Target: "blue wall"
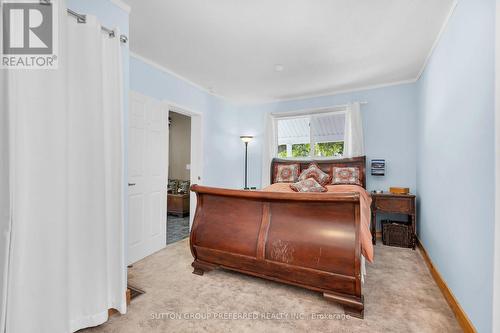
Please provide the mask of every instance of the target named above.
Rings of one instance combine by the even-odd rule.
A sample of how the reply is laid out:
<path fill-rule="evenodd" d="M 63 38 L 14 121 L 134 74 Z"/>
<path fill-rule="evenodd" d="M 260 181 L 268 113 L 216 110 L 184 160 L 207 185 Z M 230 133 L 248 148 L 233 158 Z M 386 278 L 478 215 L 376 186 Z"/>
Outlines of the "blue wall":
<path fill-rule="evenodd" d="M 259 186 L 261 180 L 262 142 L 262 137 L 264 129 L 264 114 L 272 112 L 283 112 L 340 105 L 356 101 L 369 102 L 361 107 L 363 118 L 365 145 L 365 152 L 368 160 L 376 158 L 385 158 L 387 166 L 386 177 L 373 177 L 368 174 L 367 185 L 368 190 L 379 189 L 388 190 L 389 186 L 402 186 L 409 187 L 413 193 L 416 189 L 416 139 L 417 131 L 416 127 L 417 101 L 416 88 L 415 84 L 404 84 L 382 88 L 367 90 L 344 94 L 247 106 L 241 106 L 237 109 L 238 113 L 235 117 L 239 121 L 226 125 L 239 130 L 232 135 L 248 133 L 256 135 L 256 141 L 250 144 L 250 184 Z"/>
<path fill-rule="evenodd" d="M 255 135 L 255 139 L 249 144 L 249 185 L 259 187 L 261 183 L 263 135 L 265 124 L 265 115 L 272 112 L 282 112 L 339 105 L 355 101 L 365 101 L 369 103 L 362 106 L 365 140 L 365 149 L 368 160 L 375 158 L 385 158 L 387 162 L 386 177 L 374 177 L 368 175 L 366 188 L 388 190 L 389 186 L 409 186 L 412 192 L 416 191 L 416 130 L 417 97 L 415 84 L 406 84 L 345 94 L 271 103 L 251 105 L 236 105 L 207 93 L 196 87 L 135 57 L 131 57 L 131 90 L 162 100 L 167 100 L 203 114 L 204 166 L 203 175 L 204 185 L 229 188 L 242 188 L 244 183 L 244 146 L 238 136 L 245 134 Z"/>
<path fill-rule="evenodd" d="M 167 100 L 203 114 L 204 118 L 204 185 L 233 188 L 242 188 L 244 181 L 244 145 L 238 137 L 243 134 L 252 134 L 256 139 L 249 144 L 249 185 L 259 187 L 261 183 L 262 155 L 262 141 L 265 124 L 265 115 L 271 112 L 281 112 L 330 106 L 356 101 L 365 101 L 369 103 L 362 106 L 365 135 L 365 149 L 368 160 L 375 158 L 385 158 L 387 162 L 386 177 L 373 177 L 369 175 L 367 181 L 367 189 L 382 189 L 387 190 L 389 186 L 403 186 L 410 187 L 412 191 L 416 191 L 416 127 L 417 97 L 415 84 L 407 84 L 337 95 L 289 101 L 251 105 L 236 105 L 210 94 L 188 83 L 137 58 L 132 56 L 130 62 L 131 90 L 162 100 Z"/>
<path fill-rule="evenodd" d="M 418 234 L 431 258 L 463 308 L 479 332 L 490 332 L 492 319 L 494 206 L 494 94 L 495 0 L 460 0 L 458 5 L 418 85 L 419 90 L 417 180 L 419 199 L 419 217 Z"/>
<path fill-rule="evenodd" d="M 211 94 L 167 72 L 161 70 L 147 63 L 136 57 L 132 56 L 130 59 L 130 72 L 131 80 L 130 89 L 134 91 L 161 101 L 167 101 L 195 112 L 202 114 L 203 122 L 203 146 L 204 154 L 202 178 L 205 185 L 225 187 L 224 178 L 231 179 L 226 171 L 218 168 L 220 159 L 224 158 L 228 149 L 224 144 L 225 137 L 221 139 L 222 130 L 220 127 L 221 122 L 229 112 L 230 104 Z"/>

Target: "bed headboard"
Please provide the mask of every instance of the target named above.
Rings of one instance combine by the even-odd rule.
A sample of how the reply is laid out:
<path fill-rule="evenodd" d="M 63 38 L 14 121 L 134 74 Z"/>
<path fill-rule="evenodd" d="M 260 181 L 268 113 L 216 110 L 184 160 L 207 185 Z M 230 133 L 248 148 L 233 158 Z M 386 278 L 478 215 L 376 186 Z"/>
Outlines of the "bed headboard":
<path fill-rule="evenodd" d="M 309 159 L 305 160 L 303 159 L 292 160 L 294 159 L 284 159 L 274 158 L 271 163 L 271 184 L 275 183 L 276 167 L 279 164 L 291 164 L 298 163 L 300 166 L 300 172 L 308 167 L 310 163 L 316 163 L 323 171 L 328 173 L 331 177 L 332 167 L 357 167 L 360 172 L 360 180 L 364 188 L 366 188 L 366 159 L 365 155 L 360 157 L 349 158 L 339 159 L 318 159 L 320 160 Z"/>

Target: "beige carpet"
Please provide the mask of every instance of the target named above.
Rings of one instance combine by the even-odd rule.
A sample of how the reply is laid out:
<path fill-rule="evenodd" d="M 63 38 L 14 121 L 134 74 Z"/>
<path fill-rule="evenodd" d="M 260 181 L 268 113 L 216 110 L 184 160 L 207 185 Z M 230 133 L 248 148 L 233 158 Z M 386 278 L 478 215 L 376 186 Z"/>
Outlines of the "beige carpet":
<path fill-rule="evenodd" d="M 153 332 L 330 332 L 461 332 L 460 328 L 453 314 L 427 269 L 419 251 L 377 245 L 375 249 L 375 265 L 367 264 L 367 279 L 363 289 L 365 300 L 365 319 L 342 318 L 342 308 L 323 299 L 319 293 L 222 270 L 213 271 L 201 276 L 192 274 L 192 259 L 187 240 L 183 240 L 135 264 L 128 274 L 131 283 L 144 289 L 146 293 L 133 300 L 126 315 L 112 317 L 106 324 L 83 332 L 136 333 Z"/>

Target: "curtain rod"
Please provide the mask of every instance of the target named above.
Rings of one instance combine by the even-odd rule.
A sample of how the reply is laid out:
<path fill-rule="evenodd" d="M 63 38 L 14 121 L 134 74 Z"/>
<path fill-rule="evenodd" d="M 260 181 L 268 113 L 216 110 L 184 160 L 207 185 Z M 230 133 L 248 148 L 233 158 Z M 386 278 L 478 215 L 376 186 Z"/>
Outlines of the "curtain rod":
<path fill-rule="evenodd" d="M 76 18 L 78 23 L 86 23 L 86 16 L 87 15 L 78 13 L 68 8 L 67 11 L 68 14 L 73 17 Z M 115 31 L 104 26 L 101 26 L 101 29 L 106 33 L 107 33 L 110 38 L 112 38 L 116 37 L 116 35 Z M 122 34 L 119 38 L 122 43 L 126 43 L 128 42 L 128 38 L 127 36 Z M 40 4 L 50 4 L 50 0 L 40 0 Z"/>
<path fill-rule="evenodd" d="M 84 14 L 80 14 L 70 9 L 67 9 L 67 13 L 71 16 L 75 17 L 76 18 L 78 23 L 86 23 L 86 15 Z M 105 32 L 112 38 L 116 37 L 115 31 L 104 26 L 101 26 L 101 29 Z M 123 44 L 128 42 L 128 37 L 122 34 L 121 36 L 120 34 L 120 40 Z"/>

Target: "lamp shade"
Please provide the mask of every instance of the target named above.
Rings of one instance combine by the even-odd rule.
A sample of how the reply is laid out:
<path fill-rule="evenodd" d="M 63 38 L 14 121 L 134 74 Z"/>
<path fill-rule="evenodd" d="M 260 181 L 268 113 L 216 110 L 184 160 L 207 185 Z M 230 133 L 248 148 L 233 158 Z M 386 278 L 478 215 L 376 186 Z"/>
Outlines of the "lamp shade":
<path fill-rule="evenodd" d="M 246 135 L 242 135 L 244 136 L 240 136 L 240 138 L 243 142 L 247 143 L 251 141 L 252 141 L 253 137 L 254 136 Z"/>

